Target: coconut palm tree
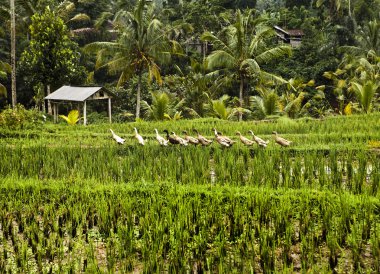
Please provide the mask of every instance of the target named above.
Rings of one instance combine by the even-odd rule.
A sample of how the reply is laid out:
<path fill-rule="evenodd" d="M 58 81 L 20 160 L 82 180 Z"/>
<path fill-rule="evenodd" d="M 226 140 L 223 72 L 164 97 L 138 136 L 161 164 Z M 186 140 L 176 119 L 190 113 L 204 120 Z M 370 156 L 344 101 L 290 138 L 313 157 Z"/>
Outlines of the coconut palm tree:
<path fill-rule="evenodd" d="M 139 0 L 133 12 L 121 11 L 116 14 L 113 22 L 115 30 L 118 35 L 118 39 L 114 42 L 95 42 L 85 46 L 85 50 L 89 52 L 97 52 L 97 57 L 96 68 L 104 67 L 108 67 L 110 73 L 120 73 L 119 79 L 117 85 L 119 86 L 136 74 L 138 78 L 136 108 L 136 118 L 140 118 L 141 91 L 143 73 L 148 71 L 150 81 L 154 79 L 160 84 L 162 83 L 160 68 L 158 62 L 170 61 L 170 45 L 179 50 L 178 44 L 167 39 L 163 24 L 155 18 L 152 7 L 146 8 L 146 0 Z"/>
<path fill-rule="evenodd" d="M 380 21 L 374 20 L 369 22 L 364 26 L 358 28 L 358 32 L 356 38 L 358 44 L 355 46 L 345 46 L 339 47 L 346 53 L 356 56 L 367 56 L 370 52 L 374 52 L 376 55 L 380 55 Z M 347 58 L 342 61 L 345 62 Z"/>
<path fill-rule="evenodd" d="M 236 13 L 236 22 L 232 23 L 221 31 L 217 36 L 210 32 L 206 32 L 201 36 L 202 40 L 211 42 L 215 50 L 207 57 L 208 68 L 213 71 L 213 73 L 221 76 L 221 83 L 231 78 L 239 82 L 240 86 L 239 91 L 239 97 L 240 107 L 243 108 L 244 94 L 244 87 L 249 79 L 259 80 L 264 78 L 268 80 L 285 83 L 286 81 L 279 77 L 262 70 L 260 66 L 274 59 L 291 53 L 291 48 L 287 46 L 279 46 L 268 49 L 265 42 L 267 38 L 272 37 L 275 33 L 273 29 L 265 24 L 265 20 L 259 17 L 255 19 L 252 9 L 243 14 L 239 9 Z M 239 113 L 239 120 L 242 120 L 242 113 Z"/>
<path fill-rule="evenodd" d="M 351 0 L 318 0 L 314 3 L 316 3 L 316 7 L 319 8 L 326 7 L 328 10 L 330 17 L 333 18 L 335 17 L 345 9 L 349 10 L 348 11 L 348 15 L 351 17 L 352 16 L 351 9 L 352 9 Z"/>

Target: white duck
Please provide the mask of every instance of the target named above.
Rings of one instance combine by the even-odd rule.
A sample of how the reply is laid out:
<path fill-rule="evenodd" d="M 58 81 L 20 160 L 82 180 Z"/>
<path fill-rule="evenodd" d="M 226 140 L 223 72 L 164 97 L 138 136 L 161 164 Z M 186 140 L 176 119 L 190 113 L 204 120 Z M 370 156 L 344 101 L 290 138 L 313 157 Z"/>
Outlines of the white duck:
<path fill-rule="evenodd" d="M 293 142 L 288 140 L 287 140 L 277 135 L 279 134 L 275 131 L 272 132 L 272 133 L 274 137 L 276 143 L 282 146 L 282 147 L 286 147 L 291 146 L 289 145 Z"/>
<path fill-rule="evenodd" d="M 125 140 L 126 139 L 121 138 L 120 136 L 116 135 L 112 129 L 110 129 L 110 130 L 112 134 L 112 136 L 116 142 L 120 144 L 124 144 Z"/>
<path fill-rule="evenodd" d="M 213 141 L 214 140 L 209 140 L 203 136 L 197 131 L 199 130 L 193 129 L 193 131 L 197 133 L 197 138 L 202 146 L 206 146 L 210 145 Z"/>
<path fill-rule="evenodd" d="M 216 141 L 221 145 L 227 147 L 229 147 L 233 145 L 237 141 L 232 140 L 228 137 L 227 136 L 223 136 L 221 132 L 220 134 L 215 128 L 211 129 L 214 131 Z"/>
<path fill-rule="evenodd" d="M 269 140 L 265 141 L 259 137 L 254 134 L 252 130 L 249 130 L 249 133 L 253 136 L 253 140 L 260 146 L 263 147 L 267 147 L 267 146 L 269 142 Z"/>
<path fill-rule="evenodd" d="M 179 144 L 185 146 L 189 145 L 188 144 L 188 141 L 176 135 L 175 132 L 171 132 L 171 133 L 174 139 L 175 138 L 177 141 L 178 139 Z"/>
<path fill-rule="evenodd" d="M 163 146 L 168 146 L 168 142 L 170 142 L 161 136 L 159 134 L 157 129 L 155 129 L 156 134 L 156 138 L 160 145 Z"/>
<path fill-rule="evenodd" d="M 189 143 L 194 145 L 198 145 L 199 144 L 199 140 L 198 139 L 193 137 L 189 135 L 188 134 L 186 130 L 183 130 L 185 131 L 181 131 L 185 134 L 184 139 Z"/>
<path fill-rule="evenodd" d="M 134 135 L 137 140 L 138 140 L 139 144 L 144 145 L 145 145 L 145 141 L 142 136 L 138 133 L 137 128 L 134 127 L 135 133 L 135 135 Z"/>
<path fill-rule="evenodd" d="M 254 144 L 254 141 L 250 140 L 245 137 L 238 131 L 237 130 L 236 135 L 238 135 L 241 141 L 244 145 L 250 146 Z"/>

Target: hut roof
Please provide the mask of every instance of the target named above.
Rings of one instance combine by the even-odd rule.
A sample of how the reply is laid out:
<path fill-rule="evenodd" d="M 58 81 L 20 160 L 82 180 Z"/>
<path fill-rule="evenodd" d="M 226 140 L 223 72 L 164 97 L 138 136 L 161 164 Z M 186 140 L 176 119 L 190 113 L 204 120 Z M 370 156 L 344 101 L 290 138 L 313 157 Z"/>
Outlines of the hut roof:
<path fill-rule="evenodd" d="M 84 87 L 66 86 L 62 86 L 62 87 L 58 89 L 49 95 L 44 98 L 45 99 L 50 100 L 71 101 L 83 102 L 93 95 L 99 91 L 103 89 L 107 94 L 111 94 L 110 92 L 102 87 Z"/>

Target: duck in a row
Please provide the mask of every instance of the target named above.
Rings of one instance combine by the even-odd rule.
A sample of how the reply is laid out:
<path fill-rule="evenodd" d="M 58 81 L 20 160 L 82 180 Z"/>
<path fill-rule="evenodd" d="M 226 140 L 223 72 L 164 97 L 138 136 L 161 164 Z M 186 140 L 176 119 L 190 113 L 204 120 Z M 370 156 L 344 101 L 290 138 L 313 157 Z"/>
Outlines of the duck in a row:
<path fill-rule="evenodd" d="M 198 130 L 194 129 L 192 130 L 198 134 L 196 138 L 189 135 L 187 131 L 183 130 L 184 138 L 178 136 L 172 131 L 170 135 L 168 130 L 166 129 L 162 132 L 166 133 L 166 139 L 159 134 L 157 129 L 154 129 L 156 134 L 156 139 L 161 146 L 166 146 L 170 143 L 174 145 L 181 145 L 186 146 L 189 144 L 207 146 L 211 144 L 213 140 L 208 139 L 200 134 Z M 269 140 L 265 141 L 253 133 L 253 130 L 248 131 L 252 136 L 252 141 L 244 136 L 238 131 L 236 133 L 239 137 L 240 140 L 244 145 L 249 146 L 253 145 L 255 143 L 261 147 L 267 147 Z M 237 142 L 233 140 L 219 132 L 214 127 L 213 129 L 214 133 L 216 142 L 225 147 L 230 147 Z M 274 139 L 276 143 L 284 147 L 290 146 L 292 142 L 282 137 L 280 137 L 276 131 L 273 131 Z M 139 134 L 137 128 L 134 127 L 134 136 L 137 140 L 140 145 L 145 145 L 145 141 L 143 137 Z M 115 134 L 113 130 L 110 129 L 112 136 L 116 142 L 120 144 L 124 144 L 125 139 Z"/>

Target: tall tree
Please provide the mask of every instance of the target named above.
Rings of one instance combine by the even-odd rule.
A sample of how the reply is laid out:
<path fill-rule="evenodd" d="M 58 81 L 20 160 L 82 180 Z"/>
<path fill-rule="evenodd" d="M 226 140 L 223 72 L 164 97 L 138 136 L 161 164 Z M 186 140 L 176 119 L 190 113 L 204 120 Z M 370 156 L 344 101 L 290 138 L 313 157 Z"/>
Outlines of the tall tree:
<path fill-rule="evenodd" d="M 57 86 L 66 83 L 80 82 L 84 77 L 84 68 L 79 65 L 79 51 L 78 47 L 69 37 L 69 32 L 63 22 L 48 6 L 43 13 L 33 15 L 30 30 L 31 39 L 29 45 L 22 54 L 21 60 L 22 66 L 30 81 L 33 85 L 42 84 L 46 89 L 48 95 L 50 92 L 50 86 L 53 84 Z M 48 112 L 51 113 L 51 108 L 48 104 Z"/>
<path fill-rule="evenodd" d="M 10 0 L 11 23 L 11 66 L 12 70 L 11 75 L 12 83 L 11 87 L 12 101 L 12 107 L 15 108 L 17 103 L 16 84 L 16 33 L 15 12 L 15 4 L 14 0 Z"/>
<path fill-rule="evenodd" d="M 85 47 L 86 51 L 97 53 L 97 57 L 96 68 L 104 67 L 108 67 L 110 73 L 121 73 L 117 85 L 119 86 L 136 74 L 138 78 L 136 101 L 136 118 L 140 118 L 141 100 L 141 90 L 143 73 L 147 71 L 149 76 L 150 81 L 154 79 L 160 84 L 162 83 L 159 62 L 167 62 L 170 58 L 170 44 L 165 34 L 165 30 L 163 25 L 160 21 L 156 19 L 153 8 L 149 6 L 147 8 L 145 0 L 139 0 L 133 12 L 121 11 L 115 15 L 114 23 L 115 29 L 118 34 L 118 39 L 114 42 L 95 42 L 90 44 Z M 171 45 L 178 48 L 178 44 L 172 41 Z"/>
<path fill-rule="evenodd" d="M 244 15 L 239 9 L 236 13 L 236 22 L 231 24 L 222 30 L 217 37 L 210 32 L 207 32 L 202 35 L 202 39 L 211 42 L 215 50 L 207 57 L 208 68 L 221 76 L 223 80 L 232 78 L 238 81 L 240 85 L 239 92 L 239 97 L 240 107 L 243 108 L 244 102 L 244 87 L 247 83 L 247 79 L 257 79 L 264 78 L 279 82 L 286 82 L 281 78 L 261 69 L 259 66 L 274 59 L 291 53 L 291 48 L 288 46 L 267 47 L 266 39 L 273 36 L 275 33 L 272 27 L 266 25 L 262 18 L 254 18 L 252 10 L 248 10 Z M 239 120 L 242 120 L 242 113 L 240 113 Z"/>

